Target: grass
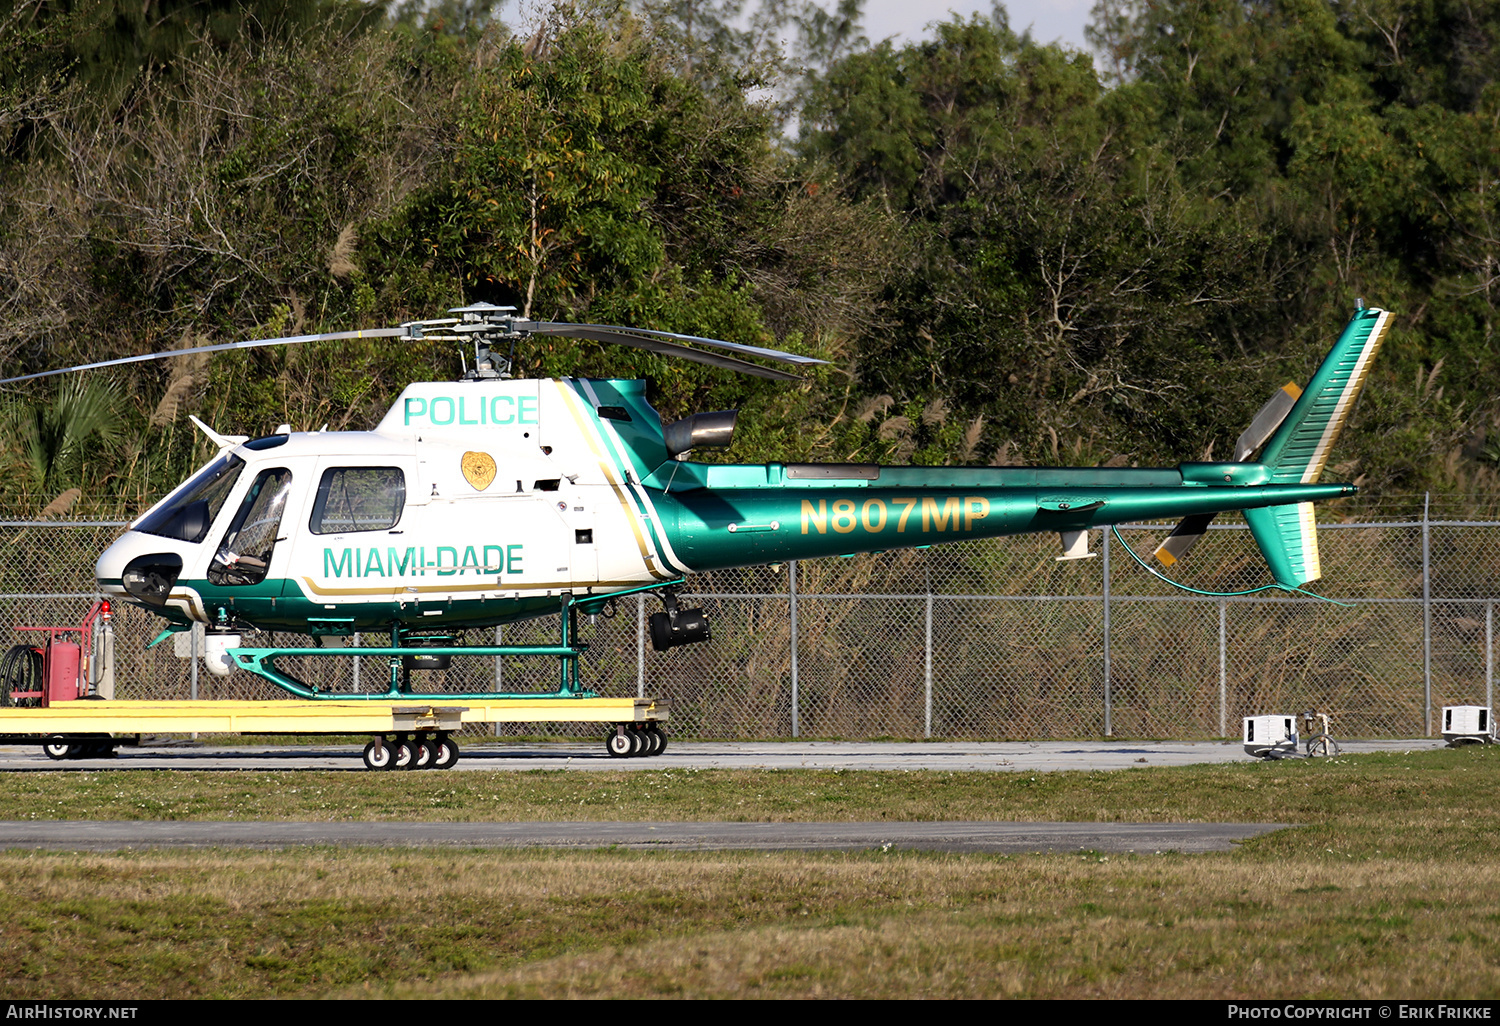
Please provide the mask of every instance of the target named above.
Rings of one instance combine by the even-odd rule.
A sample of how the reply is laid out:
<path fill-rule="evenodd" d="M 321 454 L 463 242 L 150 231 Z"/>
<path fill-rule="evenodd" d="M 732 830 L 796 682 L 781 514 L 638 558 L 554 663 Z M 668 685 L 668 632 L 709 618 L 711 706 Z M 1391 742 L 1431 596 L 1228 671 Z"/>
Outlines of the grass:
<path fill-rule="evenodd" d="M 284 852 L 0 853 L 0 996 L 106 998 L 320 996 L 479 997 L 597 996 L 682 997 L 1494 997 L 1500 990 L 1500 916 L 1495 907 L 1500 751 L 1474 750 L 1098 773 L 983 774 L 669 770 L 599 774 L 483 772 L 448 774 L 94 772 L 8 775 L 0 818 L 301 819 L 399 818 L 432 820 L 691 819 L 828 820 L 918 819 L 1279 821 L 1308 825 L 1256 839 L 1227 854 L 993 856 L 879 853 L 840 854 L 435 852 L 296 849 Z"/>

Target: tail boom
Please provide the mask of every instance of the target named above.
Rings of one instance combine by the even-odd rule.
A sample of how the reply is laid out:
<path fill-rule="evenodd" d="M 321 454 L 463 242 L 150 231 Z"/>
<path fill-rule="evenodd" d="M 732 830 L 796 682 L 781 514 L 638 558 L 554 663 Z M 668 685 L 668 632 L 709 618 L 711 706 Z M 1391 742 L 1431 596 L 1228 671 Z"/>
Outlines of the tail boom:
<path fill-rule="evenodd" d="M 775 562 L 1030 533 L 1068 533 L 1117 524 L 1267 507 L 1280 509 L 1353 494 L 1352 485 L 1301 485 L 1101 487 L 1087 483 L 1095 471 L 1078 470 L 1079 485 L 1071 489 L 1040 490 L 1036 488 L 974 485 L 961 489 L 818 488 L 789 490 L 747 489 L 739 494 L 688 492 L 657 499 L 657 507 L 677 551 L 693 572 L 758 562 Z M 1005 470 L 989 472 L 1003 481 Z"/>

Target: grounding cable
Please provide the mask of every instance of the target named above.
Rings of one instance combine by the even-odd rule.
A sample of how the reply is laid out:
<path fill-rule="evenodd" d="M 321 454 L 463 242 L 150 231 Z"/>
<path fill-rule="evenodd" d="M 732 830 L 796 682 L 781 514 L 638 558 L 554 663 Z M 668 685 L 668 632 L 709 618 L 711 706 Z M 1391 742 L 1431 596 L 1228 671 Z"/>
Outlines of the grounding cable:
<path fill-rule="evenodd" d="M 1148 573 L 1171 586 L 1200 596 L 1224 598 L 1247 596 L 1270 590 L 1280 590 L 1295 593 L 1343 608 L 1354 608 L 1354 604 L 1342 602 L 1296 587 L 1279 584 L 1271 584 L 1241 591 L 1227 592 L 1217 592 L 1202 590 L 1174 581 L 1147 564 L 1122 537 L 1116 525 L 1111 525 L 1110 530 L 1136 563 Z"/>

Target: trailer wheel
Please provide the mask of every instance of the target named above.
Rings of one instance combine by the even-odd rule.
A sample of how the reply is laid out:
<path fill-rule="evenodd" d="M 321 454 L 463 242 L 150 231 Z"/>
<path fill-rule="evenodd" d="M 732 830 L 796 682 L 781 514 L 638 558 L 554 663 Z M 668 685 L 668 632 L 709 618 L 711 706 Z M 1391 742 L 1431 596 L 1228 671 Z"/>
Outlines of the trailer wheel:
<path fill-rule="evenodd" d="M 415 768 L 416 757 L 413 744 L 409 740 L 399 739 L 392 743 L 393 755 L 392 769 L 399 770 L 410 770 Z"/>
<path fill-rule="evenodd" d="M 628 732 L 623 732 L 616 730 L 608 735 L 606 739 L 606 748 L 610 756 L 618 758 L 628 757 L 633 754 L 634 744 Z"/>
<path fill-rule="evenodd" d="M 71 746 L 65 742 L 50 740 L 42 744 L 43 753 L 50 759 L 59 761 L 67 758 Z"/>
<path fill-rule="evenodd" d="M 363 751 L 363 761 L 366 767 L 371 770 L 385 770 L 390 768 L 393 758 L 390 746 L 382 744 L 378 749 L 375 741 L 370 741 Z"/>
<path fill-rule="evenodd" d="M 436 758 L 433 763 L 433 767 L 439 769 L 451 769 L 459 760 L 459 746 L 450 738 L 445 737 L 438 745 Z"/>
<path fill-rule="evenodd" d="M 653 723 L 648 726 L 647 731 L 653 743 L 653 747 L 650 755 L 657 756 L 662 754 L 666 751 L 667 745 L 667 738 L 664 732 L 657 723 Z"/>

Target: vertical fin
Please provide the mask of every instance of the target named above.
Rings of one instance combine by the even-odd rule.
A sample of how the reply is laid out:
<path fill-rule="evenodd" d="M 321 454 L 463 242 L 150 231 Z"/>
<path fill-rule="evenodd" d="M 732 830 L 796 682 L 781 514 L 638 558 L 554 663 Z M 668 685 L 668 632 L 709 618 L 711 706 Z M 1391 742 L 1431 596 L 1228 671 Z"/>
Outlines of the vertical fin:
<path fill-rule="evenodd" d="M 1260 461 L 1272 469 L 1272 483 L 1314 483 L 1320 477 L 1333 446 L 1348 419 L 1375 356 L 1389 330 L 1393 315 L 1376 307 L 1357 311 L 1277 432 L 1266 445 Z"/>
<path fill-rule="evenodd" d="M 1358 309 L 1284 421 L 1266 445 L 1260 460 L 1270 469 L 1272 484 L 1315 483 L 1325 468 L 1332 449 L 1350 415 L 1374 358 L 1391 326 L 1392 314 L 1379 308 Z M 1296 587 L 1321 577 L 1313 504 L 1302 503 L 1243 511 L 1250 529 L 1279 586 Z"/>

